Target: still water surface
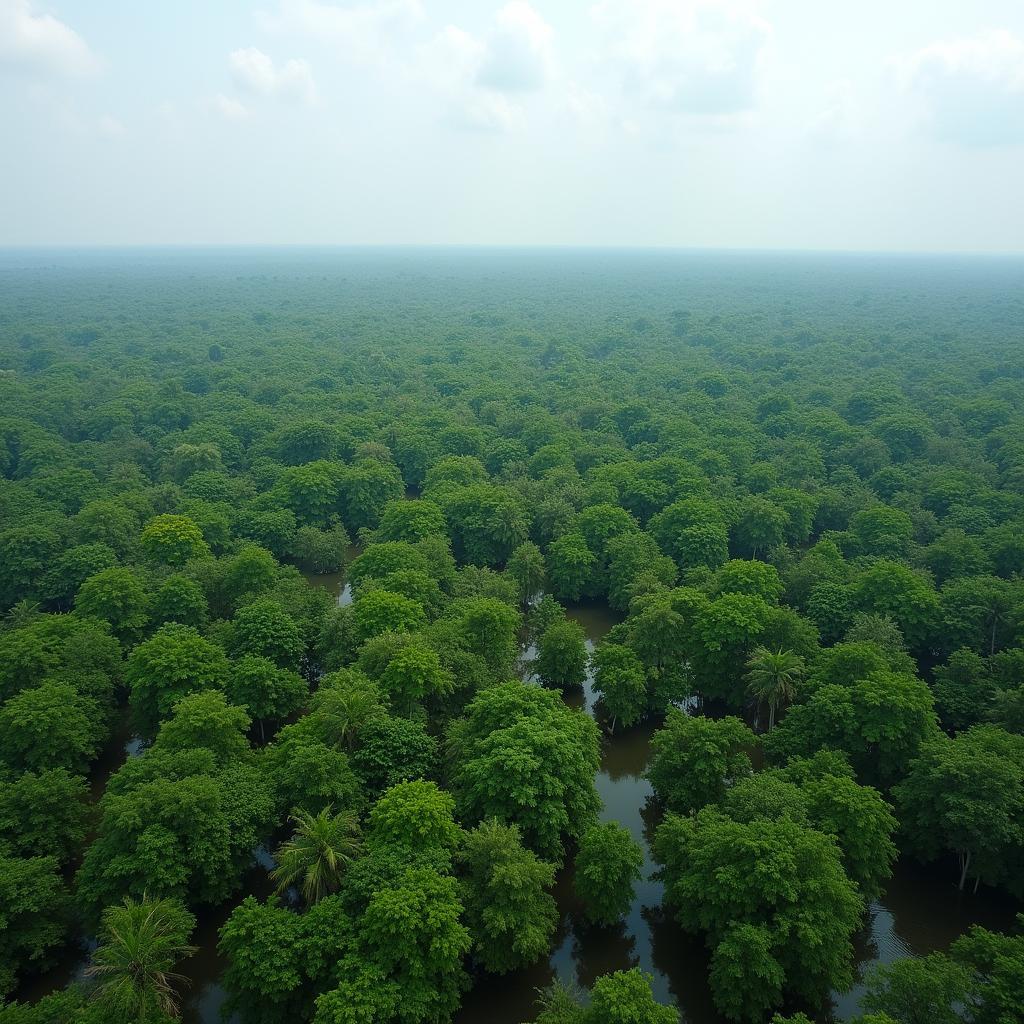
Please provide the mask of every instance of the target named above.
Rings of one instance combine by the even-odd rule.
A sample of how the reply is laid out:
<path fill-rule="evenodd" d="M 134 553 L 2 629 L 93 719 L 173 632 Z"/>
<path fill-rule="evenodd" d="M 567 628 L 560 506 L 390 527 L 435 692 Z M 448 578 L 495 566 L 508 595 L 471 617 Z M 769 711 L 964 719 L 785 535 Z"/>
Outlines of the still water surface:
<path fill-rule="evenodd" d="M 602 820 L 616 820 L 629 829 L 644 851 L 643 873 L 629 914 L 617 928 L 589 927 L 582 920 L 573 892 L 571 864 L 559 873 L 554 893 L 561 914 L 552 954 L 547 960 L 502 977 L 479 975 L 455 1018 L 456 1024 L 520 1024 L 534 1019 L 537 990 L 557 978 L 589 987 L 601 973 L 638 966 L 653 976 L 657 1000 L 678 1007 L 683 1024 L 728 1024 L 713 1008 L 707 981 L 708 954 L 700 941 L 682 931 L 661 910 L 662 884 L 651 877 L 657 868 L 650 857 L 649 841 L 655 822 L 651 788 L 645 777 L 654 725 L 646 724 L 605 737 L 596 786 L 603 803 Z M 858 1012 L 863 970 L 874 963 L 944 949 L 974 922 L 996 930 L 1011 930 L 1017 908 L 1005 895 L 984 889 L 976 895 L 956 892 L 951 872 L 929 871 L 909 861 L 899 864 L 883 898 L 871 906 L 866 925 L 855 942 L 858 983 L 849 993 L 833 993 L 833 1007 L 820 1016 L 821 1021 L 847 1021 Z M 220 1011 L 226 997 L 219 980 L 226 965 L 217 952 L 217 933 L 244 892 L 264 897 L 272 890 L 266 873 L 273 863 L 265 849 L 259 848 L 241 891 L 220 907 L 200 911 L 192 942 L 199 950 L 179 968 L 190 984 L 182 1008 L 182 1024 L 224 1024 Z M 17 998 L 33 1000 L 79 976 L 86 963 L 88 946 L 71 950 L 58 968 L 24 985 Z M 124 721 L 94 769 L 91 786 L 98 797 L 112 771 L 142 748 Z M 621 618 L 605 606 L 570 607 L 568 615 L 584 627 L 589 649 Z M 341 573 L 308 578 L 337 595 L 340 604 L 350 604 L 351 594 Z M 568 703 L 591 715 L 594 711 L 595 696 L 589 675 L 581 690 L 565 695 Z M 236 1016 L 226 1024 L 241 1024 Z"/>

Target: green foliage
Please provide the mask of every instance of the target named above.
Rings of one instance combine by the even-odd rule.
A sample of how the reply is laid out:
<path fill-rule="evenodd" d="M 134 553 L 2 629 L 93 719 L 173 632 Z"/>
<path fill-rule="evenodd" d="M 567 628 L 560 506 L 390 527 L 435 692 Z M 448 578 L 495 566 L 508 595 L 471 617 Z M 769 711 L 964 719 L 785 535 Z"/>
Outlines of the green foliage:
<path fill-rule="evenodd" d="M 1024 737 L 1014 736 L 995 726 L 978 726 L 954 738 L 935 737 L 910 764 L 905 778 L 893 790 L 907 842 L 917 855 L 929 861 L 948 851 L 959 857 L 959 885 L 962 890 L 969 873 L 990 882 L 1006 881 L 1019 890 L 1021 880 L 1013 878 L 1024 843 Z"/>
<path fill-rule="evenodd" d="M 589 827 L 581 836 L 576 856 L 574 881 L 576 892 L 583 902 L 585 915 L 590 920 L 599 924 L 614 925 L 627 913 L 634 897 L 634 883 L 640 878 L 643 861 L 643 853 L 628 831 L 615 821 Z"/>
<path fill-rule="evenodd" d="M 786 817 L 740 823 L 711 808 L 706 808 L 691 818 L 669 813 L 655 835 L 654 853 L 663 865 L 667 899 L 682 927 L 703 933 L 712 952 L 710 982 L 717 1007 L 730 1019 L 755 1021 L 780 1004 L 786 992 L 818 1003 L 833 989 L 844 990 L 851 982 L 852 935 L 858 927 L 864 905 L 853 883 L 845 876 L 835 839 Z"/>
<path fill-rule="evenodd" d="M 869 783 L 888 786 L 905 773 L 909 764 L 924 744 L 936 736 L 937 728 L 931 693 L 921 680 L 892 672 L 876 671 L 850 685 L 825 685 L 812 694 L 806 704 L 793 706 L 783 721 L 765 741 L 765 749 L 770 758 L 780 762 L 788 757 L 810 755 L 824 746 L 846 752 L 860 777 Z"/>
<path fill-rule="evenodd" d="M 546 577 L 546 566 L 544 558 L 539 548 L 530 541 L 517 546 L 508 559 L 505 571 L 516 583 L 520 602 L 526 604 L 543 588 Z"/>
<path fill-rule="evenodd" d="M 752 772 L 750 754 L 758 745 L 757 737 L 737 718 L 730 716 L 717 720 L 690 716 L 676 709 L 670 709 L 663 728 L 656 732 L 651 743 L 652 753 L 648 776 L 657 795 L 670 810 L 687 813 L 720 801 L 729 787 Z"/>
<path fill-rule="evenodd" d="M 94 617 L 108 622 L 115 633 L 122 638 L 133 637 L 147 622 L 148 598 L 145 590 L 135 573 L 125 568 L 113 567 L 104 569 L 84 581 L 79 589 L 75 599 L 75 609 L 81 615 Z"/>
<path fill-rule="evenodd" d="M 531 964 L 547 952 L 558 921 L 557 907 L 550 891 L 554 883 L 555 868 L 522 846 L 519 828 L 490 819 L 484 821 L 467 833 L 457 855 L 462 877 L 461 890 L 465 911 L 464 920 L 472 937 L 474 958 L 489 972 L 503 974 Z"/>
<path fill-rule="evenodd" d="M 208 601 L 202 589 L 196 581 L 183 574 L 174 574 L 167 578 L 153 596 L 149 609 L 150 620 L 158 626 L 171 621 L 201 629 L 208 616 Z"/>
<path fill-rule="evenodd" d="M 265 833 L 274 808 L 267 782 L 256 768 L 242 763 L 219 767 L 213 753 L 207 750 L 167 751 L 154 749 L 128 761 L 111 779 L 99 806 L 100 816 L 97 838 L 88 848 L 77 878 L 78 898 L 86 914 L 95 920 L 104 906 L 124 896 L 174 896 L 187 902 L 213 904 L 222 901 L 236 888 L 253 849 Z"/>
<path fill-rule="evenodd" d="M 292 837 L 279 846 L 275 854 L 276 865 L 271 874 L 280 894 L 292 887 L 298 887 L 307 904 L 312 905 L 339 888 L 344 872 L 360 850 L 358 818 L 352 811 L 344 811 L 334 815 L 328 806 L 315 815 L 303 809 L 297 809 L 290 819 L 295 828 Z"/>
<path fill-rule="evenodd" d="M 353 623 L 356 639 L 363 641 L 386 632 L 411 632 L 426 626 L 426 617 L 422 604 L 403 595 L 382 590 L 372 590 L 359 598 L 354 604 Z"/>
<path fill-rule="evenodd" d="M 195 628 L 177 623 L 170 623 L 163 626 L 149 639 L 135 647 L 128 658 L 125 675 L 130 688 L 130 704 L 140 731 L 150 735 L 155 733 L 158 723 L 169 715 L 173 706 L 181 697 L 196 691 L 223 687 L 227 679 L 229 667 L 224 651 L 218 646 L 205 638 Z"/>
<path fill-rule="evenodd" d="M 866 992 L 861 1001 L 861 1006 L 870 1012 L 887 1014 L 901 1024 L 961 1024 L 962 1020 L 958 1007 L 966 1001 L 970 980 L 967 970 L 940 953 L 933 953 L 923 957 L 902 959 L 889 964 L 878 964 L 873 967 L 866 980 Z"/>
<path fill-rule="evenodd" d="M 233 652 L 237 655 L 253 655 L 271 660 L 281 667 L 294 669 L 298 666 L 305 648 L 305 644 L 299 627 L 294 618 L 287 613 L 275 599 L 268 597 L 258 599 L 240 609 L 232 624 L 231 642 Z"/>
<path fill-rule="evenodd" d="M 46 680 L 39 685 L 22 690 L 0 705 L 0 763 L 14 771 L 41 770 L 51 766 L 79 772 L 84 771 L 100 745 L 105 732 L 102 723 L 98 722 L 95 702 L 79 693 L 71 685 Z"/>
<path fill-rule="evenodd" d="M 107 1020 L 117 1024 L 156 1021 L 178 1015 L 179 984 L 183 979 L 172 971 L 176 964 L 196 950 L 187 943 L 196 920 L 179 901 L 166 898 L 154 900 L 144 895 L 138 902 L 128 899 L 103 911 L 98 945 L 84 974 L 96 982 L 92 997 L 101 1007 Z"/>
<path fill-rule="evenodd" d="M 419 780 L 398 783 L 388 789 L 375 804 L 370 813 L 367 828 L 367 844 L 372 849 L 399 851 L 412 860 L 417 854 L 430 850 L 452 852 L 460 841 L 460 831 L 453 818 L 455 803 L 451 795 L 432 782 Z"/>
<path fill-rule="evenodd" d="M 592 658 L 594 669 L 594 688 L 600 695 L 604 711 L 612 717 L 613 728 L 617 722 L 628 728 L 641 719 L 647 711 L 648 701 L 647 683 L 642 663 L 630 647 L 605 641 L 597 647 Z"/>
<path fill-rule="evenodd" d="M 69 897 L 59 873 L 57 858 L 49 856 L 22 857 L 11 855 L 0 844 L 0 996 L 5 996 L 14 988 L 18 975 L 31 966 L 40 967 L 46 965 L 50 951 L 64 939 Z"/>
<path fill-rule="evenodd" d="M 594 819 L 599 803 L 592 779 L 599 763 L 597 732 L 592 719 L 565 706 L 556 693 L 514 681 L 482 690 L 468 706 L 464 717 L 452 723 L 449 732 L 452 786 L 461 819 L 469 824 L 491 818 L 520 827 L 526 845 L 546 860 L 561 862 L 563 851 L 562 836 L 578 838 Z"/>
<path fill-rule="evenodd" d="M 194 520 L 185 515 L 163 514 L 152 518 L 144 528 L 140 538 L 142 549 L 146 556 L 155 562 L 178 567 L 185 565 L 189 561 L 209 554 L 209 548 L 199 527 Z"/>
<path fill-rule="evenodd" d="M 533 665 L 534 670 L 544 685 L 566 690 L 581 685 L 585 679 L 588 659 L 584 631 L 578 623 L 570 620 L 562 620 L 547 627 L 538 639 L 538 653 Z"/>
<path fill-rule="evenodd" d="M 585 1012 L 583 1024 L 630 1024 L 634 1021 L 643 1021 L 647 1024 L 675 1024 L 679 1017 L 674 1009 L 657 1003 L 651 991 L 651 978 L 636 968 L 626 971 L 618 971 L 598 978 L 592 989 L 590 1005 Z"/>
<path fill-rule="evenodd" d="M 28 772 L 0 781 L 0 835 L 14 853 L 23 856 L 52 856 L 63 864 L 77 851 L 86 833 L 88 787 L 83 777 L 70 774 L 65 768 L 49 768 L 34 772 Z"/>
<path fill-rule="evenodd" d="M 304 705 L 309 693 L 308 685 L 297 673 L 277 666 L 269 659 L 255 655 L 245 655 L 232 662 L 225 686 L 227 697 L 232 704 L 244 708 L 255 719 L 259 721 L 262 729 L 264 720 L 279 721 L 286 718 Z"/>
<path fill-rule="evenodd" d="M 213 753 L 218 763 L 226 766 L 233 762 L 246 760 L 250 751 L 247 733 L 251 720 L 243 709 L 228 703 L 224 694 L 219 691 L 199 691 L 180 698 L 173 707 L 170 718 L 161 724 L 153 749 L 164 751 L 186 751 L 202 748 Z"/>
<path fill-rule="evenodd" d="M 470 934 L 460 921 L 463 910 L 456 881 L 430 868 L 410 868 L 392 884 L 384 886 L 373 894 L 358 927 L 358 942 L 364 956 L 383 971 L 394 984 L 401 997 L 395 1011 L 398 1020 L 409 1024 L 448 1019 L 457 1008 L 468 980 L 461 963 L 472 945 Z"/>
<path fill-rule="evenodd" d="M 438 743 L 427 731 L 422 722 L 379 714 L 368 720 L 360 732 L 359 743 L 352 756 L 353 766 L 364 786 L 372 794 L 378 794 L 398 783 L 428 777 L 434 773 L 438 756 Z"/>

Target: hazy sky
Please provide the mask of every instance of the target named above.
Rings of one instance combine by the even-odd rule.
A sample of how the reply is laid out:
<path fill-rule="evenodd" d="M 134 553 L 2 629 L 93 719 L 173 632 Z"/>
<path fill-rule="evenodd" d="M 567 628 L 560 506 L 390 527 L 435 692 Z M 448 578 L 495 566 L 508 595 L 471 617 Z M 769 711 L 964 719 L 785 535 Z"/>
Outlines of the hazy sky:
<path fill-rule="evenodd" d="M 510 0 L 0 0 L 0 244 L 253 243 L 464 243 L 935 250 L 1024 250 L 1024 0 Z"/>

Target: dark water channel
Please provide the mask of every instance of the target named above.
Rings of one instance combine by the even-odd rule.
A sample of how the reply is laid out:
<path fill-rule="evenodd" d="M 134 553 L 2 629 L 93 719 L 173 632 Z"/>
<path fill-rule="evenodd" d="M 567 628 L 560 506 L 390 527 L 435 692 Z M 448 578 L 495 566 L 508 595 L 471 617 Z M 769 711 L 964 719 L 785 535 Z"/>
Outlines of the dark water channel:
<path fill-rule="evenodd" d="M 628 828 L 645 852 L 643 871 L 629 915 L 617 928 L 591 927 L 583 922 L 573 893 L 571 864 L 559 873 L 554 893 L 561 916 L 550 958 L 503 977 L 479 975 L 455 1019 L 456 1024 L 521 1024 L 535 1017 L 537 991 L 556 978 L 588 987 L 603 973 L 638 966 L 653 976 L 657 1000 L 678 1007 L 683 1024 L 728 1024 L 714 1009 L 707 983 L 708 956 L 701 941 L 683 932 L 661 911 L 662 885 L 654 879 L 648 841 L 655 824 L 650 783 L 644 778 L 654 726 L 647 724 L 604 737 L 596 787 L 603 803 L 602 820 L 615 820 Z M 855 941 L 858 982 L 849 993 L 834 993 L 832 1010 L 821 1015 L 821 1021 L 847 1021 L 858 1012 L 863 970 L 874 963 L 944 949 L 974 922 L 996 930 L 1011 930 L 1018 907 L 1004 895 L 984 889 L 976 895 L 956 892 L 952 870 L 929 871 L 910 861 L 899 864 L 883 898 L 871 906 L 865 927 Z M 225 994 L 219 980 L 226 965 L 217 952 L 218 930 L 245 893 L 266 897 L 271 889 L 267 873 L 273 862 L 265 849 L 259 848 L 240 891 L 222 906 L 199 911 L 192 942 L 199 950 L 179 968 L 188 981 L 181 1014 L 182 1024 L 220 1024 Z M 56 968 L 23 984 L 16 998 L 33 1001 L 79 977 L 88 959 L 88 945 L 70 949 Z M 94 769 L 91 782 L 94 797 L 99 797 L 111 773 L 142 748 L 124 718 Z M 620 619 L 607 607 L 583 606 L 569 609 L 568 615 L 584 627 L 589 649 Z M 352 601 L 342 573 L 309 577 L 311 583 L 335 592 L 341 605 Z M 593 715 L 595 696 L 589 675 L 582 690 L 566 695 L 569 704 Z M 240 1024 L 234 1016 L 227 1024 Z"/>

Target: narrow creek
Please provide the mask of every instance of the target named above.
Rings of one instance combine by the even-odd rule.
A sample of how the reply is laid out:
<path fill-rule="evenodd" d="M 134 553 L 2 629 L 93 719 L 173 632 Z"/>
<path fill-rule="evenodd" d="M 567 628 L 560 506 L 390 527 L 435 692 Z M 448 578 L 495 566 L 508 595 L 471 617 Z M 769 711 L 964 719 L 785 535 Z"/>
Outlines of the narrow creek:
<path fill-rule="evenodd" d="M 480 975 L 465 996 L 454 1024 L 524 1024 L 535 1017 L 537 992 L 556 978 L 588 987 L 603 973 L 638 966 L 653 976 L 656 999 L 677 1007 L 684 1024 L 728 1024 L 714 1008 L 707 982 L 708 955 L 700 940 L 684 932 L 661 911 L 662 884 L 651 877 L 657 868 L 650 858 L 649 838 L 655 823 L 651 788 L 645 777 L 654 725 L 644 724 L 603 738 L 601 764 L 595 783 L 603 804 L 601 820 L 616 820 L 628 829 L 644 850 L 643 874 L 627 917 L 616 929 L 585 925 L 573 892 L 571 864 L 559 873 L 554 892 L 561 917 L 550 958 L 503 977 Z M 857 1014 L 864 969 L 874 963 L 944 949 L 974 922 L 995 930 L 1011 930 L 1019 907 L 1003 894 L 983 888 L 977 895 L 957 892 L 948 871 L 924 869 L 910 860 L 900 863 L 882 899 L 871 905 L 865 927 L 855 940 L 857 983 L 849 993 L 833 993 L 833 1008 L 821 1021 L 845 1022 Z M 241 1024 L 236 1016 L 225 1022 L 220 1012 L 226 995 L 219 980 L 226 965 L 217 952 L 217 932 L 244 893 L 266 896 L 271 891 L 267 871 L 272 863 L 265 849 L 259 848 L 239 892 L 222 906 L 200 910 L 192 942 L 199 950 L 181 965 L 180 972 L 188 981 L 180 1016 L 183 1024 Z M 88 947 L 80 946 L 71 949 L 54 969 L 25 982 L 16 998 L 33 1001 L 78 977 L 87 962 Z M 141 748 L 124 717 L 89 779 L 95 796 L 99 797 L 109 775 Z M 583 626 L 590 650 L 620 618 L 606 606 L 579 606 L 568 609 L 568 616 Z M 343 605 L 352 599 L 341 573 L 308 577 L 311 584 L 329 589 Z M 566 695 L 566 702 L 592 715 L 596 698 L 589 674 L 581 691 Z"/>

